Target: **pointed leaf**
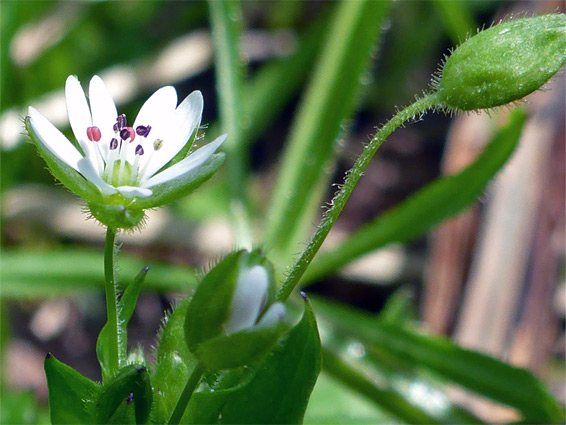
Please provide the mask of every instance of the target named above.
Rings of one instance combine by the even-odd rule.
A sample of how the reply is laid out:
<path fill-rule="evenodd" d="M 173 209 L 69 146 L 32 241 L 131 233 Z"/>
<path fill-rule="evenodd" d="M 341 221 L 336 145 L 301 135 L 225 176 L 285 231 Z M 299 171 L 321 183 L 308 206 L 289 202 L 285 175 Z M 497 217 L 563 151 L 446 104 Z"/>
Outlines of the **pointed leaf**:
<path fill-rule="evenodd" d="M 106 423 L 112 418 L 121 404 L 130 397 L 134 405 L 136 422 L 138 424 L 146 423 L 150 413 L 152 402 L 152 391 L 148 372 L 146 368 L 134 365 L 128 365 L 120 370 L 116 376 L 107 384 L 104 385 L 97 400 L 95 414 L 97 422 L 101 424 Z"/>
<path fill-rule="evenodd" d="M 95 401 L 100 393 L 101 389 L 99 385 L 78 373 L 77 371 L 66 365 L 60 362 L 49 353 L 45 359 L 44 365 L 49 393 L 49 403 L 51 422 L 55 424 L 92 424 L 96 423 L 94 416 L 94 407 Z"/>

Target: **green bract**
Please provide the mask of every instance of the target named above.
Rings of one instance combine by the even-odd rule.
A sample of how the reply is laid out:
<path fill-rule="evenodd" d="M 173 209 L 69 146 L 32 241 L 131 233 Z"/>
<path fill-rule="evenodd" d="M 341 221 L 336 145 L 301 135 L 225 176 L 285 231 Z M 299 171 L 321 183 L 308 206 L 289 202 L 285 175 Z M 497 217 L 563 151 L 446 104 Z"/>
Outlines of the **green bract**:
<path fill-rule="evenodd" d="M 202 364 L 211 369 L 227 369 L 249 364 L 260 359 L 271 350 L 283 332 L 290 327 L 283 321 L 287 317 L 285 306 L 279 302 L 274 302 L 275 292 L 272 267 L 258 251 L 238 251 L 229 255 L 208 273 L 199 285 L 188 307 L 185 322 L 185 335 L 188 346 Z"/>
<path fill-rule="evenodd" d="M 439 99 L 446 107 L 468 111 L 472 110 L 491 108 L 515 101 L 538 89 L 554 75 L 566 61 L 566 14 L 550 14 L 534 17 L 508 21 L 492 27 L 475 35 L 454 50 L 443 66 L 440 77 L 436 82 Z"/>
<path fill-rule="evenodd" d="M 226 134 L 186 156 L 196 137 L 201 120 L 203 105 L 201 92 L 194 91 L 177 106 L 177 93 L 173 87 L 164 87 L 156 91 L 143 105 L 135 121 L 129 126 L 125 115 L 118 115 L 115 104 L 102 80 L 96 75 L 91 80 L 89 89 L 90 105 L 78 80 L 74 75 L 67 78 L 65 90 L 69 122 L 79 146 L 74 145 L 37 110 L 30 106 L 25 122 L 28 133 L 55 177 L 74 193 L 86 200 L 93 216 L 108 227 L 131 229 L 139 225 L 144 217 L 144 210 L 171 202 L 193 191 L 216 172 L 222 163 L 224 154 L 213 154 L 226 139 Z"/>

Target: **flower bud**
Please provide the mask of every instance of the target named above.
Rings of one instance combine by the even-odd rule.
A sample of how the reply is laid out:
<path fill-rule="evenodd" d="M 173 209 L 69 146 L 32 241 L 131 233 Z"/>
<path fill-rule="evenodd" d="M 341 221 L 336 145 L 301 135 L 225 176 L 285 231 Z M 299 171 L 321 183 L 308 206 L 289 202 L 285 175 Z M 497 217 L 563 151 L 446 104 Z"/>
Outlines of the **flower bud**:
<path fill-rule="evenodd" d="M 224 369 L 236 367 L 251 363 L 260 359 L 271 350 L 281 335 L 288 327 L 284 321 L 287 315 L 285 306 L 279 302 L 274 302 L 275 292 L 272 267 L 258 251 L 239 251 L 229 255 L 206 275 L 198 287 L 188 307 L 185 322 L 185 335 L 188 347 L 196 355 L 200 362 L 213 369 Z"/>
<path fill-rule="evenodd" d="M 443 66 L 439 77 L 434 84 L 438 91 L 439 100 L 447 107 L 466 111 L 496 107 L 519 99 L 538 89 L 554 75 L 566 61 L 566 14 L 549 14 L 530 18 L 511 20 L 492 27 L 473 36 L 454 50 Z"/>

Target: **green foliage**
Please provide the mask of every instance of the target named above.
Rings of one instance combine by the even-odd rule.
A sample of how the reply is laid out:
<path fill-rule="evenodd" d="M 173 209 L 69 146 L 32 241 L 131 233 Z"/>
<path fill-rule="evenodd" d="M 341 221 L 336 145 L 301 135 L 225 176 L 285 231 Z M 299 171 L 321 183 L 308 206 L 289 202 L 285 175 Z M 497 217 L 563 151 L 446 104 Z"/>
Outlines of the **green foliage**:
<path fill-rule="evenodd" d="M 518 100 L 541 87 L 557 72 L 566 61 L 566 14 L 550 14 L 529 18 L 511 20 L 482 31 L 465 42 L 453 51 L 442 68 L 437 85 L 441 100 L 448 109 L 472 110 L 492 108 Z"/>
<path fill-rule="evenodd" d="M 96 400 L 96 407 L 95 412 L 96 423 L 102 424 L 107 423 L 121 423 L 110 420 L 114 417 L 122 420 L 130 415 L 125 412 L 119 412 L 120 409 L 125 410 L 132 404 L 134 405 L 134 415 L 136 424 L 145 424 L 148 420 L 152 403 L 152 391 L 148 372 L 145 367 L 134 365 L 130 365 L 121 369 L 109 382 L 104 384 L 100 393 Z"/>
<path fill-rule="evenodd" d="M 312 196 L 319 198 L 315 193 L 317 185 L 323 176 L 335 149 L 337 139 L 342 131 L 344 121 L 352 114 L 360 87 L 380 31 L 380 23 L 386 17 L 389 1 L 345 1 L 336 5 L 336 9 L 324 47 L 291 131 L 267 217 L 264 241 L 269 247 L 283 253 L 289 248 L 295 249 L 291 242 L 297 242 L 295 233 L 302 224 L 310 222 L 312 211 L 306 209 Z M 304 235 L 298 235 L 301 240 Z"/>
<path fill-rule="evenodd" d="M 501 403 L 518 409 L 524 416 L 525 421 L 532 423 L 557 423 L 563 419 L 562 408 L 543 385 L 528 371 L 512 366 L 488 356 L 458 347 L 445 338 L 427 336 L 389 322 L 377 319 L 354 309 L 319 301 L 314 303 L 317 312 L 320 316 L 319 320 L 328 320 L 337 331 L 357 339 L 382 353 L 386 353 L 408 367 L 418 367 L 427 369 L 450 382 L 456 383 L 470 390 Z"/>
<path fill-rule="evenodd" d="M 49 392 L 49 405 L 52 424 L 91 424 L 100 423 L 95 416 L 95 405 L 93 401 L 101 394 L 101 387 L 94 382 L 86 378 L 70 367 L 60 362 L 53 355 L 48 354 L 44 363 L 45 370 Z"/>

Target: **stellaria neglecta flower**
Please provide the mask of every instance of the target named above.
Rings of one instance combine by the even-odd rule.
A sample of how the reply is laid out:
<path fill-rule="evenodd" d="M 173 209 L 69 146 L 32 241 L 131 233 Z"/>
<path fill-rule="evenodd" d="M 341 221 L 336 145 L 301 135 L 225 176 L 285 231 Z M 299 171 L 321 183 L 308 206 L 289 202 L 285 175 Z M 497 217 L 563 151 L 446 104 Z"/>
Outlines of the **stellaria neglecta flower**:
<path fill-rule="evenodd" d="M 30 106 L 25 122 L 28 133 L 47 163 L 53 175 L 72 191 L 87 201 L 89 209 L 93 216 L 103 223 L 114 228 L 132 228 L 138 225 L 144 217 L 144 209 L 163 205 L 191 192 L 213 175 L 223 162 L 224 154 L 213 154 L 226 138 L 225 134 L 187 156 L 200 124 L 203 108 L 202 94 L 195 90 L 177 106 L 177 93 L 173 87 L 167 86 L 158 90 L 145 102 L 133 123 L 129 123 L 125 114 L 118 115 L 115 104 L 101 78 L 96 75 L 91 79 L 89 89 L 90 108 L 77 77 L 68 76 L 65 91 L 69 122 L 82 152 L 74 145 L 36 109 Z"/>

